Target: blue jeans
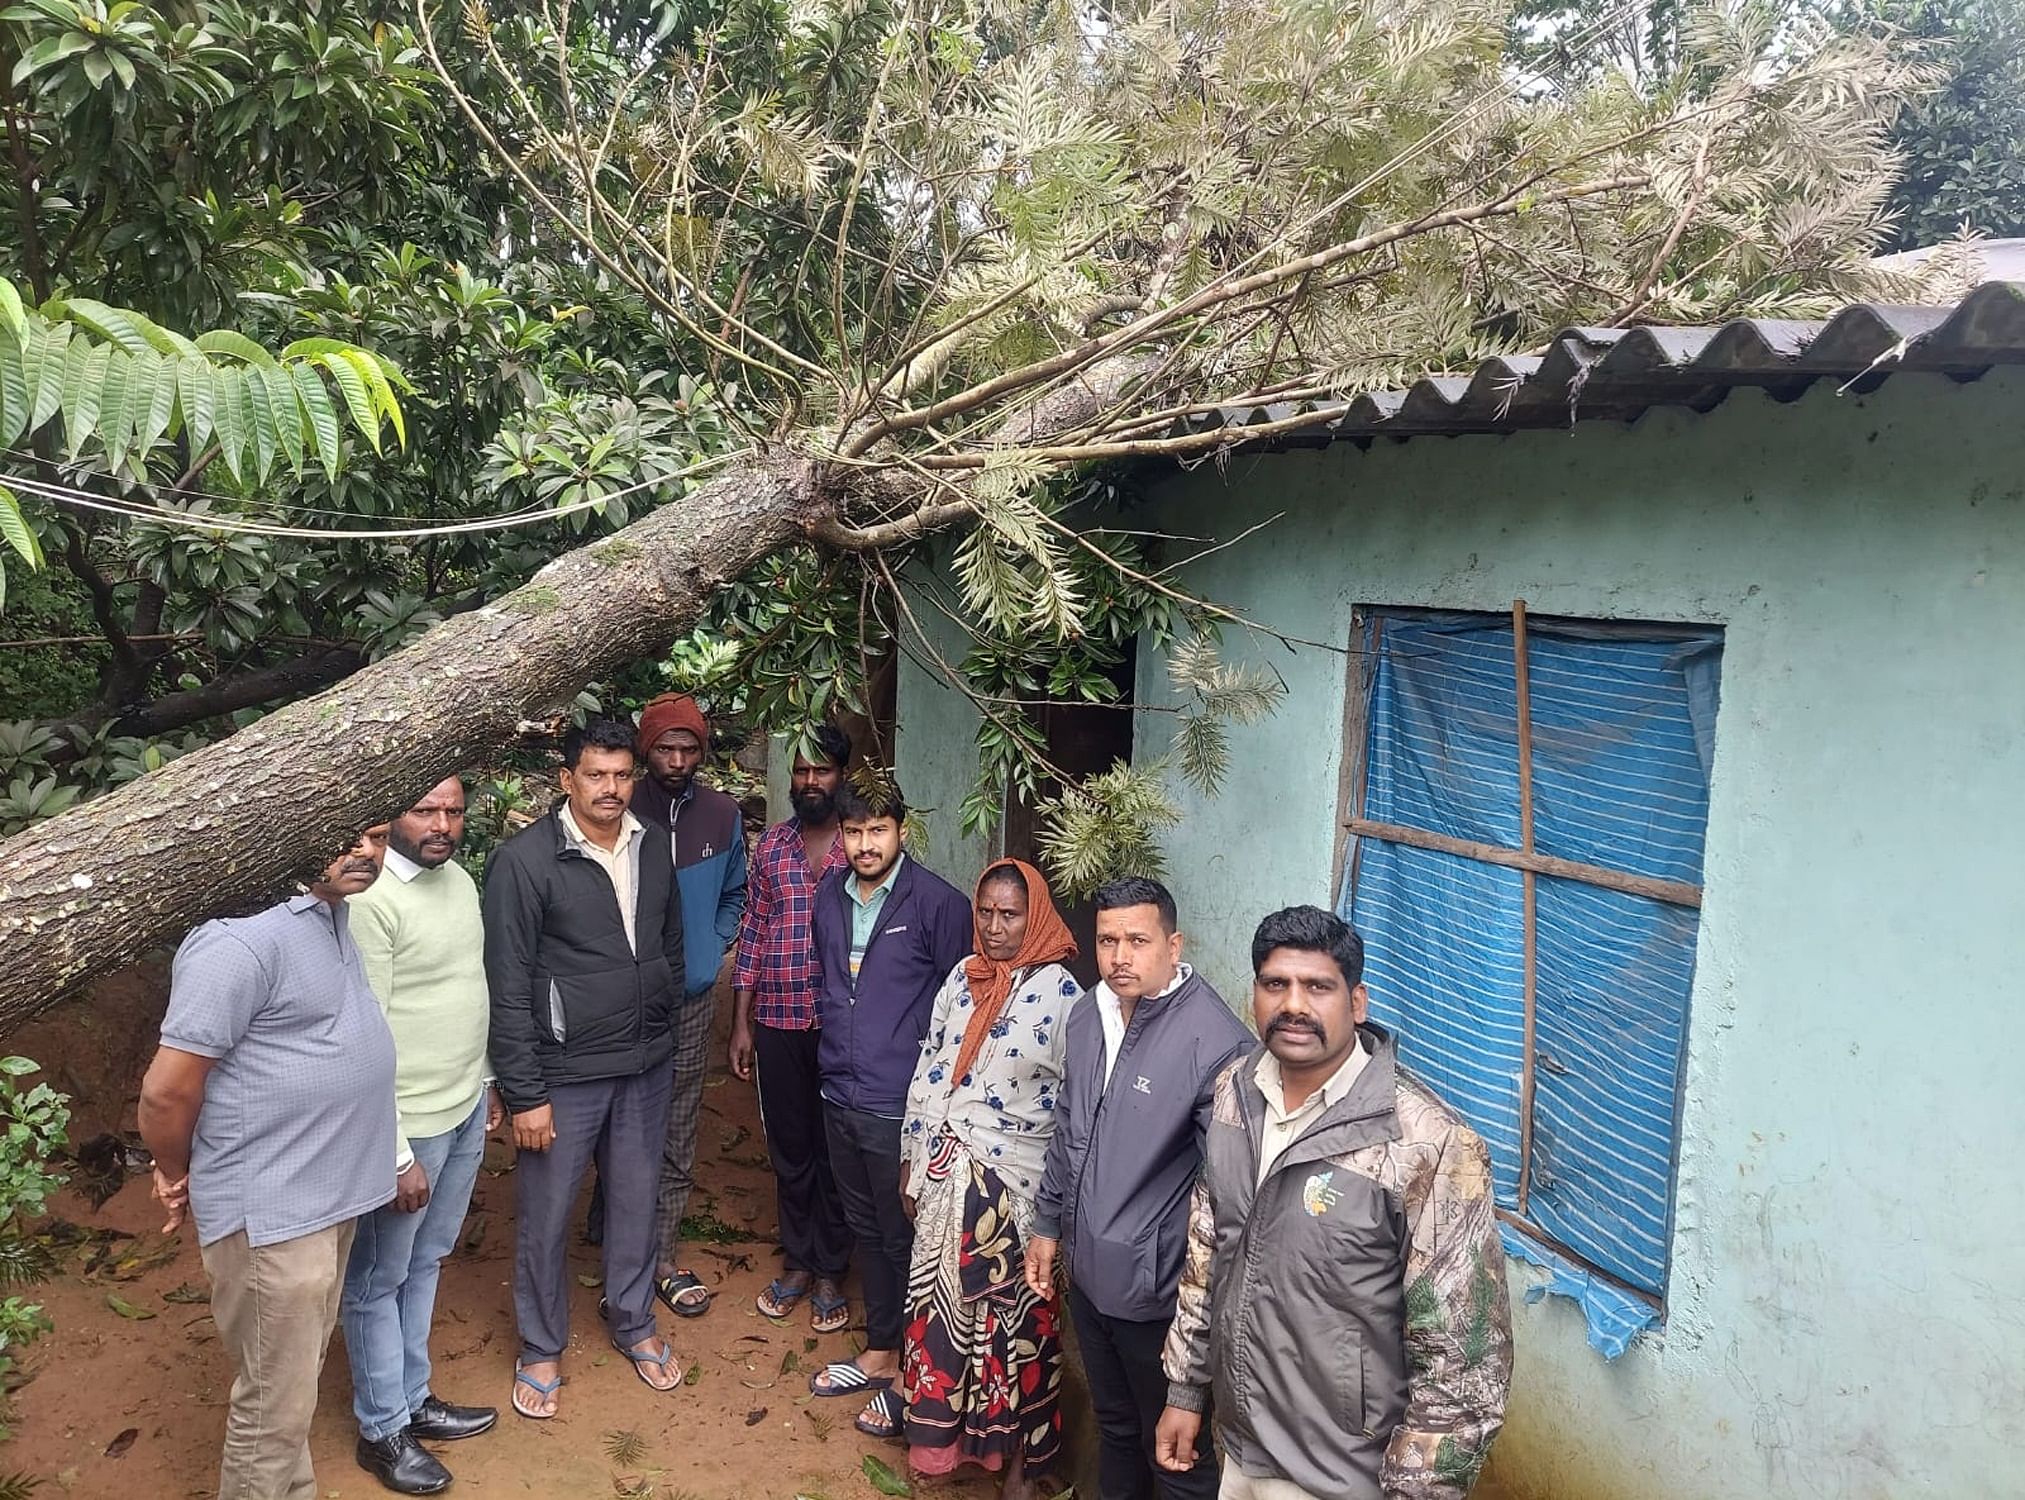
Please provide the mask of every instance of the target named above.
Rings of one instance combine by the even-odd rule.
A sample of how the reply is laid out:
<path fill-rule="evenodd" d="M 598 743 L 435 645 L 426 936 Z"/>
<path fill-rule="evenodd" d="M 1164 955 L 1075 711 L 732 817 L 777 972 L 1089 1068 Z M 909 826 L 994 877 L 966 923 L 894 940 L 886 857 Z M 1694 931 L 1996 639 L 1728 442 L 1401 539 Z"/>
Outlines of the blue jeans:
<path fill-rule="evenodd" d="M 430 1394 L 429 1341 L 441 1261 L 455 1248 L 483 1157 L 486 1104 L 483 1095 L 470 1116 L 457 1129 L 407 1143 L 430 1181 L 430 1200 L 419 1213 L 398 1213 L 390 1204 L 360 1218 L 344 1281 L 340 1316 L 353 1377 L 355 1411 L 362 1437 L 377 1443 L 408 1425 L 411 1415 Z"/>

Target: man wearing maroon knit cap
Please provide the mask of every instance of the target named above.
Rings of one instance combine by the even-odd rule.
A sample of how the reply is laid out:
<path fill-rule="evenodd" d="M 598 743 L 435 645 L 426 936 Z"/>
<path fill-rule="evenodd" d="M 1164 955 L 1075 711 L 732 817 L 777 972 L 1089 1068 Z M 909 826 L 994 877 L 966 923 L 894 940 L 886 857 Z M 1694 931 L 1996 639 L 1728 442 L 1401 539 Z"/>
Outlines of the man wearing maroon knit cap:
<path fill-rule="evenodd" d="M 716 1008 L 711 999 L 723 957 L 739 931 L 746 900 L 747 854 L 741 810 L 733 798 L 694 779 L 710 743 L 707 722 L 693 697 L 670 693 L 653 698 L 643 709 L 636 734 L 636 750 L 644 771 L 635 786 L 630 809 L 643 823 L 669 830 L 682 909 L 685 963 L 684 996 L 674 1016 L 673 1095 L 660 1174 L 657 1226 L 660 1260 L 656 1277 L 657 1296 L 675 1314 L 693 1318 L 705 1313 L 713 1295 L 700 1278 L 679 1263 L 680 1229 L 693 1185 L 693 1168 L 709 1044 Z M 602 1237 L 602 1193 L 593 1197 L 591 1238 Z"/>

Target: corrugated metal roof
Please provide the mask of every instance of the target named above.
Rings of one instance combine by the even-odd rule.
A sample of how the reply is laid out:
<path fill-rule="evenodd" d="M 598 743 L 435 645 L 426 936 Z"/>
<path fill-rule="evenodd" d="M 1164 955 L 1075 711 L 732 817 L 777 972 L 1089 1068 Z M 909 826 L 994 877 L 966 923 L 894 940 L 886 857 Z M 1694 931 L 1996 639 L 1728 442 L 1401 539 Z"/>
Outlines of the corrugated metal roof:
<path fill-rule="evenodd" d="M 1739 387 L 1756 387 L 1786 401 L 1823 379 L 1867 390 L 1895 371 L 1925 371 L 1972 379 L 1998 364 L 2025 364 L 2025 281 L 1984 283 L 1954 306 L 1930 307 L 1856 303 L 1823 322 L 1744 318 L 1708 327 L 1565 328 L 1542 355 L 1491 358 L 1468 376 L 1429 377 L 1404 389 L 1364 393 L 1344 403 L 1310 402 L 1316 423 L 1276 439 L 1290 445 L 1565 427 L 1578 420 L 1629 420 L 1656 406 L 1678 406 L 1706 412 Z M 1249 427 L 1299 416 L 1303 405 L 1226 406 L 1198 417 L 1182 430 Z"/>

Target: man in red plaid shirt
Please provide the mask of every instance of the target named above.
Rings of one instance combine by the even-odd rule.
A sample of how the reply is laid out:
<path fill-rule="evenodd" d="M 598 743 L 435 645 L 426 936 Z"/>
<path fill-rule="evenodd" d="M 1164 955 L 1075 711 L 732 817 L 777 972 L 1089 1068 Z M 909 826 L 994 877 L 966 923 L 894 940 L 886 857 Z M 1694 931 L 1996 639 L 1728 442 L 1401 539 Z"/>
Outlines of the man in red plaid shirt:
<path fill-rule="evenodd" d="M 756 1299 L 759 1310 L 770 1318 L 786 1318 L 806 1295 L 810 1299 L 813 1331 L 826 1334 L 849 1326 L 849 1308 L 840 1286 L 852 1249 L 829 1163 L 818 1065 L 817 966 L 810 927 L 815 889 L 824 874 L 845 864 L 835 800 L 852 747 L 843 731 L 825 724 L 813 736 L 816 760 L 797 756 L 792 775 L 793 816 L 766 831 L 753 858 L 734 971 L 735 1010 L 730 1043 L 730 1068 L 741 1080 L 757 1080 L 768 1150 L 777 1181 L 779 1229 L 785 1271 Z"/>

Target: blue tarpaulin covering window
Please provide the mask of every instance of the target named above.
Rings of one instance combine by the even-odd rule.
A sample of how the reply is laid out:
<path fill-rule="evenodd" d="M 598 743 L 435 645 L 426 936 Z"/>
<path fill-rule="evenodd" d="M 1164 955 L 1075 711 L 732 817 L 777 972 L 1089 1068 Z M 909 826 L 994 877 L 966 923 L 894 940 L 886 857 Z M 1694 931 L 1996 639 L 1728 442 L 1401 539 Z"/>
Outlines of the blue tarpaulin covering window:
<path fill-rule="evenodd" d="M 1399 1032 L 1402 1061 L 1450 1100 L 1491 1145 L 1497 1199 L 1513 1229 L 1562 1262 L 1567 1286 L 1588 1288 L 1593 1341 L 1613 1352 L 1654 1315 L 1666 1286 L 1681 1071 L 1699 911 L 1695 905 L 1544 874 L 1535 874 L 1535 1029 L 1530 1173 L 1523 1205 L 1520 1194 L 1525 1005 L 1524 873 L 1480 858 L 1367 835 L 1358 838 L 1341 905 L 1365 934 L 1374 1014 Z M 1677 883 L 1698 900 L 1721 633 L 1535 619 L 1528 627 L 1534 851 L 1604 871 Z M 1514 622 L 1506 616 L 1374 612 L 1363 626 L 1370 680 L 1361 819 L 1507 851 L 1523 847 Z"/>

